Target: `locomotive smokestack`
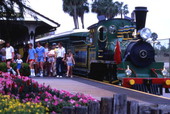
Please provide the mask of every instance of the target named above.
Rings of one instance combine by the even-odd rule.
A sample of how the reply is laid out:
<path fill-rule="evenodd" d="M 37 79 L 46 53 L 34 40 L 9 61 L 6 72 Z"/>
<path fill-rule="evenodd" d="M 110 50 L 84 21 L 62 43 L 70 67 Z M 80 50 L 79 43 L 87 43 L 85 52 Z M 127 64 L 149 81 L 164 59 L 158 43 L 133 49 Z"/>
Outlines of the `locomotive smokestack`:
<path fill-rule="evenodd" d="M 148 12 L 147 7 L 135 7 L 135 10 L 134 10 L 136 18 L 136 27 L 137 31 L 145 27 L 146 16 L 147 12 Z"/>

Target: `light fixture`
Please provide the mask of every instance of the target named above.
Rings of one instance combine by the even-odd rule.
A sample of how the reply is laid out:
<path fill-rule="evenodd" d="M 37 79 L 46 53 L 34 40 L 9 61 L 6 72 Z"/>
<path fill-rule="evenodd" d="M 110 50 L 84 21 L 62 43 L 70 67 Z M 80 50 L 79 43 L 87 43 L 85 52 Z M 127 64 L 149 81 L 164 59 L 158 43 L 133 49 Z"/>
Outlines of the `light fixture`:
<path fill-rule="evenodd" d="M 135 84 L 135 80 L 134 79 L 130 79 L 129 82 L 130 85 L 134 85 Z"/>
<path fill-rule="evenodd" d="M 168 74 L 168 72 L 165 67 L 164 67 L 162 71 L 161 71 L 163 76 L 166 77 Z"/>
<path fill-rule="evenodd" d="M 150 35 L 152 34 L 150 29 L 148 28 L 144 28 L 140 30 L 139 29 L 139 33 L 142 39 L 145 41 L 152 36 Z"/>
<path fill-rule="evenodd" d="M 152 41 L 156 41 L 158 37 L 157 33 L 153 32 L 151 35 Z"/>
<path fill-rule="evenodd" d="M 169 86 L 170 84 L 170 80 L 166 80 L 165 83 L 165 84 Z"/>
<path fill-rule="evenodd" d="M 127 65 L 127 69 L 125 71 L 126 76 L 129 76 L 127 77 L 131 76 L 132 72 L 129 67 L 129 65 Z"/>
<path fill-rule="evenodd" d="M 109 28 L 109 32 L 112 34 L 116 33 L 117 29 L 116 31 L 116 26 L 112 25 L 110 25 Z"/>

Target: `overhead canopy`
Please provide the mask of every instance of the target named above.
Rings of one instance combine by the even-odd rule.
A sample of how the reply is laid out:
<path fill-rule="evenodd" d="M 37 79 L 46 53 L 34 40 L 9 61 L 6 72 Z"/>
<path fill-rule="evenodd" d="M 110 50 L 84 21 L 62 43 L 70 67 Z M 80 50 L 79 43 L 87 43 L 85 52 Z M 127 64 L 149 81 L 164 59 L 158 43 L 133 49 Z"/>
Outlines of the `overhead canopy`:
<path fill-rule="evenodd" d="M 25 20 L 27 19 L 21 20 L 18 19 L 14 20 L 0 20 L 0 39 L 2 39 L 9 42 L 14 43 L 20 43 L 30 38 L 30 33 L 28 25 L 36 27 L 34 34 L 35 36 L 57 30 L 55 29 L 60 26 L 60 24 L 39 13 L 32 9 L 24 5 L 23 6 L 25 9 L 26 13 L 27 13 L 32 16 L 34 20 L 30 21 L 31 20 Z"/>
<path fill-rule="evenodd" d="M 0 39 L 2 39 L 6 41 L 9 41 L 14 43 L 15 42 L 23 42 L 24 40 L 29 38 L 30 37 L 29 34 L 30 34 L 28 29 L 26 25 L 33 25 L 37 26 L 35 32 L 35 36 L 46 33 L 52 31 L 54 31 L 56 28 L 49 25 L 42 21 L 12 21 L 0 20 Z"/>

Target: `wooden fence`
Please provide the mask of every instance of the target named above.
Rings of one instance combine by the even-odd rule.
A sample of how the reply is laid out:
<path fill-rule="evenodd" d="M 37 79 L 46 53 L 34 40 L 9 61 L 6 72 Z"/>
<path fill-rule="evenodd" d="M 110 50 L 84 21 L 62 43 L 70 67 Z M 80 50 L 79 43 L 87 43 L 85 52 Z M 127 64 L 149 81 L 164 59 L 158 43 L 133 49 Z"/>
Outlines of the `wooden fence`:
<path fill-rule="evenodd" d="M 170 114 L 170 108 L 169 111 L 165 109 L 157 107 L 159 106 L 157 105 L 145 104 L 141 104 L 137 101 L 127 101 L 127 96 L 124 94 L 117 94 L 112 97 L 114 98 L 101 98 L 101 101 L 99 102 L 90 102 L 88 106 L 76 107 L 64 107 L 62 111 L 62 114 Z"/>

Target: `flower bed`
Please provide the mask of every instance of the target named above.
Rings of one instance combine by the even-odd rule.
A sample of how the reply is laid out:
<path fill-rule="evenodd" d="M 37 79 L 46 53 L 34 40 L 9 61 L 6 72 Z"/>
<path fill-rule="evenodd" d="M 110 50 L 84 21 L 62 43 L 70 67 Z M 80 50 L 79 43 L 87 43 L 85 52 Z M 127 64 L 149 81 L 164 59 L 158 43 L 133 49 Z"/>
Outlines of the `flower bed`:
<path fill-rule="evenodd" d="M 48 112 L 48 108 L 45 107 L 40 104 L 42 103 L 33 103 L 29 102 L 25 103 L 20 103 L 18 99 L 11 99 L 9 95 L 4 95 L 0 94 L 0 113 L 3 114 L 27 114 L 36 113 L 34 112 L 38 113 L 42 113 L 41 114 L 46 112 L 47 110 Z"/>
<path fill-rule="evenodd" d="M 27 103 L 25 102 L 42 103 L 43 106 L 48 107 L 50 114 L 51 112 L 56 113 L 60 113 L 63 107 L 66 106 L 71 106 L 75 107 L 80 106 L 87 106 L 89 102 L 94 101 L 96 101 L 96 99 L 95 99 L 90 96 L 86 96 L 83 94 L 78 93 L 76 94 L 75 95 L 63 90 L 59 90 L 50 88 L 50 86 L 46 86 L 45 84 L 39 84 L 35 81 L 30 78 L 22 76 L 17 76 L 11 75 L 11 76 L 7 73 L 0 72 L 0 93 L 4 95 L 9 95 L 12 97 L 20 100 L 20 102 Z"/>

